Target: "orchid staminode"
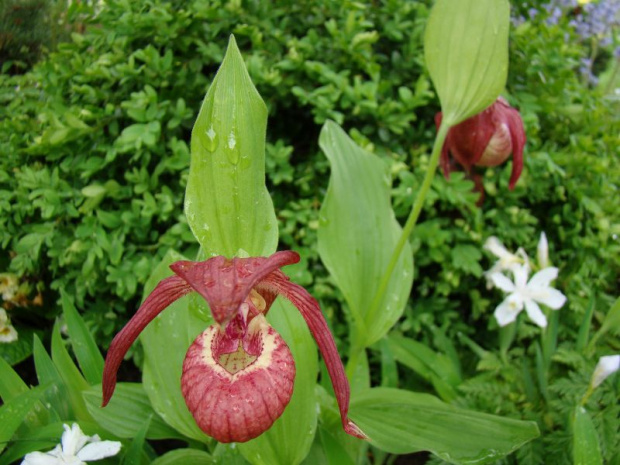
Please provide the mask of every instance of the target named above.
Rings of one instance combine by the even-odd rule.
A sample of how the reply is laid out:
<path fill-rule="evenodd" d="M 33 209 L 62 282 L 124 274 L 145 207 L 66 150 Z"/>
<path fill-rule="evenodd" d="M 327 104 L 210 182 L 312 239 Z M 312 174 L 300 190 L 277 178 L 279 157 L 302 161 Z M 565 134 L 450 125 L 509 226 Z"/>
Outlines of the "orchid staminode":
<path fill-rule="evenodd" d="M 181 389 L 187 405 L 197 424 L 205 433 L 221 442 L 245 442 L 265 432 L 283 412 L 292 395 L 295 372 L 295 364 L 289 348 L 277 332 L 270 326 L 265 317 L 276 297 L 282 295 L 297 307 L 307 324 L 325 361 L 334 388 L 344 430 L 351 435 L 365 440 L 365 435 L 348 417 L 350 389 L 335 343 L 317 302 L 304 288 L 291 282 L 279 268 L 299 262 L 299 255 L 291 251 L 281 251 L 268 257 L 236 258 L 214 257 L 202 262 L 180 261 L 170 265 L 175 275 L 161 281 L 147 298 L 125 327 L 118 333 L 112 342 L 106 358 L 103 379 L 103 406 L 108 403 L 114 391 L 117 372 L 124 355 L 143 329 L 162 311 L 179 298 L 193 291 L 198 292 L 208 303 L 215 323 L 198 336 L 189 348 L 183 365 Z"/>
<path fill-rule="evenodd" d="M 61 444 L 57 445 L 54 449 L 48 452 L 32 452 L 27 454 L 20 465 L 86 465 L 86 462 L 95 461 L 114 456 L 120 451 L 121 443 L 117 441 L 102 441 L 98 435 L 88 436 L 83 433 L 78 424 L 75 423 L 71 426 L 63 424 L 64 431 L 61 440 Z"/>
<path fill-rule="evenodd" d="M 540 270 L 528 282 L 528 264 L 512 267 L 514 282 L 501 273 L 491 273 L 488 278 L 499 288 L 504 291 L 510 293 L 496 309 L 494 315 L 500 326 L 505 326 L 515 321 L 519 313 L 525 308 L 527 314 L 534 323 L 543 328 L 547 326 L 547 319 L 538 304 L 542 304 L 554 310 L 560 309 L 566 301 L 565 295 L 556 289 L 552 288 L 550 284 L 558 276 L 558 268 L 550 267 Z"/>

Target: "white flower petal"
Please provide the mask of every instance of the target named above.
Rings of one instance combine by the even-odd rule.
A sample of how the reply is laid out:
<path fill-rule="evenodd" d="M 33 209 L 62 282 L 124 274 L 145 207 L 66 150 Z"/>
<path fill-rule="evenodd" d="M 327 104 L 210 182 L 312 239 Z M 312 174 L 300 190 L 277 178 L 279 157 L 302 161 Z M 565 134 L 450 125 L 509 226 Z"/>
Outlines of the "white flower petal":
<path fill-rule="evenodd" d="M 515 292 L 515 286 L 511 280 L 504 275 L 500 273 L 493 273 L 487 276 L 493 283 L 497 287 L 502 290 L 506 292 Z"/>
<path fill-rule="evenodd" d="M 18 338 L 18 334 L 16 330 L 12 325 L 8 324 L 9 325 L 0 325 L 0 342 L 5 343 L 10 343 L 16 341 Z"/>
<path fill-rule="evenodd" d="M 85 446 L 77 453 L 77 457 L 81 460 L 86 461 L 94 461 L 113 456 L 119 453 L 121 447 L 121 443 L 117 441 L 100 441 L 98 442 L 94 442 Z"/>
<path fill-rule="evenodd" d="M 59 458 L 45 453 L 37 452 L 31 452 L 26 455 L 20 465 L 62 465 L 65 463 Z"/>
<path fill-rule="evenodd" d="M 549 267 L 541 270 L 534 274 L 528 284 L 528 287 L 549 287 L 551 282 L 557 278 L 558 272 L 558 268 L 554 267 Z"/>
<path fill-rule="evenodd" d="M 514 321 L 523 308 L 523 302 L 521 298 L 516 294 L 511 294 L 496 308 L 494 315 L 497 321 L 500 326 L 505 326 Z"/>
<path fill-rule="evenodd" d="M 483 246 L 484 249 L 489 251 L 493 254 L 500 258 L 505 258 L 509 257 L 513 255 L 506 249 L 496 236 L 492 236 L 488 238 Z"/>
<path fill-rule="evenodd" d="M 530 296 L 536 301 L 554 310 L 560 309 L 566 302 L 567 299 L 565 295 L 560 291 L 550 287 L 545 287 L 547 288 L 531 289 Z"/>
<path fill-rule="evenodd" d="M 77 423 L 73 423 L 71 427 L 65 423 L 63 426 L 65 430 L 61 439 L 62 447 L 63 454 L 75 456 L 78 450 L 82 448 L 87 442 L 88 438 L 82 431 Z"/>
<path fill-rule="evenodd" d="M 537 257 L 538 265 L 541 269 L 549 267 L 548 248 L 548 242 L 546 236 L 544 232 L 542 232 L 538 243 L 537 250 Z"/>
<path fill-rule="evenodd" d="M 620 369 L 620 355 L 612 355 L 610 356 L 604 356 L 600 358 L 598 363 L 592 375 L 591 384 L 593 388 L 597 387 L 608 377 Z"/>
<path fill-rule="evenodd" d="M 545 316 L 536 302 L 532 300 L 528 299 L 524 301 L 525 307 L 527 313 L 529 317 L 534 323 L 543 328 L 547 327 L 547 320 Z"/>
<path fill-rule="evenodd" d="M 517 290 L 524 290 L 527 285 L 527 280 L 529 272 L 529 266 L 526 264 L 522 265 L 513 267 L 512 270 L 514 277 L 514 284 Z"/>

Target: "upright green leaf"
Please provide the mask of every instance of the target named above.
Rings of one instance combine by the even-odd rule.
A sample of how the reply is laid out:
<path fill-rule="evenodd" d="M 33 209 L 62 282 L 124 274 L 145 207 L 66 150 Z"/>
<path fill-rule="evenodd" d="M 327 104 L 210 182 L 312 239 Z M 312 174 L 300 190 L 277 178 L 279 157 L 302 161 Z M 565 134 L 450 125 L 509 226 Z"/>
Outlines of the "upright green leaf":
<path fill-rule="evenodd" d="M 144 350 L 143 385 L 154 410 L 171 426 L 188 437 L 204 442 L 209 439 L 198 427 L 187 407 L 182 395 L 180 383 L 183 363 L 187 350 L 196 337 L 212 322 L 205 318 L 205 313 L 199 312 L 197 305 L 190 305 L 191 302 L 201 300 L 195 295 L 191 295 L 175 302 L 153 320 L 140 335 Z M 170 250 L 154 270 L 145 286 L 143 296 L 146 297 L 160 281 L 172 274 L 169 265 L 176 261 L 186 259 L 182 255 Z"/>
<path fill-rule="evenodd" d="M 373 309 L 371 304 L 380 290 L 380 282 L 402 230 L 395 218 L 391 205 L 390 187 L 391 182 L 387 166 L 382 160 L 358 147 L 336 123 L 327 121 L 321 131 L 319 144 L 331 164 L 331 174 L 327 193 L 320 211 L 320 224 L 318 232 L 318 249 L 322 260 L 346 298 L 365 346 L 369 345 L 381 338 L 401 316 L 413 282 L 413 260 L 410 245 L 406 244 L 386 289 L 378 298 L 379 304 Z"/>
<path fill-rule="evenodd" d="M 38 380 L 40 384 L 48 384 L 52 386 L 44 397 L 46 402 L 58 415 L 62 419 L 66 419 L 74 417 L 86 409 L 81 398 L 77 396 L 75 391 L 71 390 L 69 386 L 67 386 L 52 360 L 46 351 L 38 336 L 34 335 L 33 340 L 33 356 Z"/>
<path fill-rule="evenodd" d="M 83 320 L 78 313 L 73 303 L 67 294 L 61 290 L 61 299 L 63 312 L 68 329 L 69 336 L 77 359 L 81 369 L 86 379 L 91 385 L 100 383 L 102 379 L 104 361 L 102 356 L 95 341 Z"/>
<path fill-rule="evenodd" d="M 429 451 L 446 461 L 457 464 L 478 464 L 496 461 L 540 435 L 536 423 L 516 420 L 470 411 L 449 405 L 430 395 L 389 388 L 375 388 L 359 394 L 353 399 L 350 416 L 369 437 L 371 444 L 385 451 L 396 454 L 405 454 L 420 451 Z"/>
<path fill-rule="evenodd" d="M 597 432 L 587 411 L 581 406 L 577 406 L 574 411 L 573 426 L 573 461 L 574 465 L 602 465 L 603 463 Z"/>
<path fill-rule="evenodd" d="M 58 322 L 54 326 L 52 334 L 51 352 L 53 361 L 60 375 L 66 384 L 71 387 L 80 391 L 87 389 L 89 385 L 80 372 L 68 352 L 62 340 Z"/>
<path fill-rule="evenodd" d="M 122 465 L 141 465 L 141 461 L 145 439 L 151 423 L 152 415 L 149 415 L 141 428 L 140 428 L 131 442 L 123 458 Z"/>
<path fill-rule="evenodd" d="M 191 145 L 191 162 L 185 200 L 185 212 L 192 231 L 207 254 L 235 256 L 240 249 L 252 256 L 267 255 L 275 251 L 277 243 L 277 225 L 272 202 L 265 186 L 265 145 L 267 114 L 266 106 L 252 83 L 234 38 L 232 35 L 224 60 L 206 96 L 192 132 Z"/>
<path fill-rule="evenodd" d="M 0 398 L 5 403 L 11 400 L 11 399 L 28 390 L 28 386 L 8 363 L 2 358 L 0 358 Z"/>
<path fill-rule="evenodd" d="M 508 69 L 508 39 L 510 15 L 510 8 L 508 0 L 436 0 L 427 23 L 424 41 L 425 61 L 440 100 L 445 124 L 454 125 L 480 112 L 492 104 L 504 88 Z"/>
<path fill-rule="evenodd" d="M 316 345 L 301 314 L 288 302 L 279 297 L 269 311 L 268 320 L 283 338 L 291 350 L 295 361 L 296 371 L 293 396 L 283 414 L 270 429 L 254 440 L 239 445 L 240 451 L 247 460 L 254 465 L 295 465 L 300 464 L 310 450 L 315 434 L 317 419 L 317 410 L 315 394 L 316 379 L 318 371 Z"/>

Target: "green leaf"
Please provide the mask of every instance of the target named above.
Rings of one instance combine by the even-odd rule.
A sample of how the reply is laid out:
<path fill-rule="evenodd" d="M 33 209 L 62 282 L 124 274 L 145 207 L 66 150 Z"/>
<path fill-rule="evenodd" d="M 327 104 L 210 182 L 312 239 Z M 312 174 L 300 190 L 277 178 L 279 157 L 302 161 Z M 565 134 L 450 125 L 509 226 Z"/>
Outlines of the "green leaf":
<path fill-rule="evenodd" d="M 141 459 L 146 435 L 151 423 L 152 415 L 149 415 L 146 419 L 142 427 L 140 428 L 131 442 L 129 447 L 123 458 L 122 465 L 141 465 Z"/>
<path fill-rule="evenodd" d="M 449 125 L 454 125 L 482 111 L 493 103 L 505 86 L 508 67 L 508 38 L 510 14 L 509 0 L 437 0 L 431 11 L 425 31 L 424 46 L 426 64 L 440 100 L 444 122 Z"/>
<path fill-rule="evenodd" d="M 24 392 L 13 398 L 0 407 L 0 452 L 2 452 L 24 419 L 42 396 L 46 388 L 40 386 Z"/>
<path fill-rule="evenodd" d="M 53 387 L 45 394 L 45 400 L 61 419 L 67 419 L 79 415 L 76 413 L 85 407 L 81 398 L 76 397 L 75 392 L 67 386 L 52 360 L 46 351 L 38 336 L 34 335 L 33 340 L 33 356 L 38 380 L 40 384 L 49 384 Z"/>
<path fill-rule="evenodd" d="M 165 423 L 162 418 L 157 415 L 151 406 L 143 386 L 138 383 L 118 383 L 110 403 L 105 408 L 101 407 L 102 396 L 101 385 L 92 386 L 82 393 L 90 414 L 101 427 L 120 438 L 134 438 L 149 416 L 153 416 L 146 438 L 153 439 L 164 439 L 173 438 L 184 439 L 184 437 Z"/>
<path fill-rule="evenodd" d="M 9 465 L 21 458 L 30 452 L 50 449 L 59 443 L 63 430 L 63 422 L 56 422 L 58 423 L 46 424 L 35 429 L 30 430 L 27 434 L 19 435 L 18 441 L 8 447 L 0 456 L 0 465 Z"/>
<path fill-rule="evenodd" d="M 329 121 L 324 125 L 319 138 L 320 146 L 331 164 L 331 175 L 327 192 L 320 213 L 320 224 L 318 232 L 318 249 L 322 260 L 344 295 L 349 306 L 364 346 L 368 346 L 379 339 L 389 330 L 402 314 L 413 282 L 413 260 L 410 244 L 406 244 L 385 292 L 378 297 L 379 303 L 373 312 L 371 303 L 379 291 L 381 279 L 400 236 L 402 229 L 396 220 L 391 206 L 390 179 L 387 166 L 382 160 L 358 147 L 336 123 Z"/>
<path fill-rule="evenodd" d="M 104 361 L 95 341 L 83 320 L 78 313 L 73 303 L 65 292 L 61 290 L 61 299 L 63 312 L 68 329 L 69 336 L 78 362 L 86 379 L 91 385 L 101 383 L 103 371 Z"/>
<path fill-rule="evenodd" d="M 585 409 L 581 406 L 577 406 L 574 411 L 573 426 L 573 463 L 576 465 L 602 465 L 603 463 L 597 433 L 590 417 Z"/>
<path fill-rule="evenodd" d="M 5 360 L 0 357 L 0 397 L 5 404 L 11 400 L 29 390 L 28 386 Z M 29 414 L 24 418 L 24 422 L 28 428 L 37 428 L 50 422 L 50 415 L 48 411 L 41 402 L 38 402 Z"/>
<path fill-rule="evenodd" d="M 9 364 L 2 358 L 0 358 L 0 398 L 5 403 L 29 389 L 27 385 Z"/>
<path fill-rule="evenodd" d="M 230 257 L 237 255 L 239 250 L 243 250 L 251 256 L 260 256 L 272 254 L 277 244 L 277 224 L 272 202 L 265 185 L 265 142 L 267 115 L 266 106 L 252 83 L 234 38 L 231 36 L 224 60 L 206 96 L 192 132 L 191 145 L 191 162 L 185 200 L 185 212 L 191 229 L 207 255 L 224 255 Z"/>
<path fill-rule="evenodd" d="M 407 338 L 393 334 L 387 338 L 388 345 L 395 359 L 413 370 L 428 381 L 431 382 L 442 399 L 446 401 L 450 401 L 456 398 L 457 394 L 455 388 L 461 383 L 461 379 L 458 370 L 454 365 L 450 358 L 443 354 L 434 351 L 423 344 Z"/>
<path fill-rule="evenodd" d="M 187 449 L 179 449 L 171 451 L 157 458 L 151 462 L 151 465 L 176 465 L 180 464 L 187 465 L 213 465 L 216 463 L 208 453 L 199 450 L 186 448 Z"/>
<path fill-rule="evenodd" d="M 210 440 L 198 427 L 187 407 L 181 391 L 180 383 L 183 363 L 187 350 L 196 337 L 212 322 L 204 317 L 209 313 L 200 313 L 198 305 L 201 299 L 195 294 L 176 301 L 154 319 L 139 336 L 144 349 L 143 385 L 154 410 L 173 428 L 188 437 L 204 442 Z M 154 270 L 144 288 L 144 298 L 151 292 L 158 282 L 172 274 L 169 265 L 177 261 L 187 259 L 171 249 Z"/>
<path fill-rule="evenodd" d="M 350 416 L 369 437 L 371 444 L 390 453 L 405 454 L 420 451 L 429 451 L 446 461 L 458 464 L 479 464 L 498 460 L 540 435 L 536 423 L 516 420 L 470 411 L 449 405 L 430 395 L 388 388 L 374 388 L 356 396 L 352 402 Z"/>
<path fill-rule="evenodd" d="M 317 419 L 315 388 L 318 369 L 316 345 L 300 312 L 287 301 L 279 297 L 269 311 L 267 320 L 283 338 L 291 350 L 295 361 L 296 371 L 293 396 L 283 414 L 270 429 L 254 440 L 238 445 L 240 452 L 252 465 L 297 465 L 303 460 L 310 450 L 315 434 Z"/>
<path fill-rule="evenodd" d="M 82 391 L 89 388 L 89 384 L 84 378 L 73 361 L 64 344 L 61 336 L 58 321 L 54 326 L 52 334 L 52 342 L 51 347 L 52 359 L 60 375 L 66 384 L 80 391 Z"/>
<path fill-rule="evenodd" d="M 0 358 L 7 362 L 9 364 L 13 366 L 28 358 L 32 353 L 32 339 L 34 331 L 28 328 L 18 327 L 18 340 L 10 343 L 0 343 Z"/>

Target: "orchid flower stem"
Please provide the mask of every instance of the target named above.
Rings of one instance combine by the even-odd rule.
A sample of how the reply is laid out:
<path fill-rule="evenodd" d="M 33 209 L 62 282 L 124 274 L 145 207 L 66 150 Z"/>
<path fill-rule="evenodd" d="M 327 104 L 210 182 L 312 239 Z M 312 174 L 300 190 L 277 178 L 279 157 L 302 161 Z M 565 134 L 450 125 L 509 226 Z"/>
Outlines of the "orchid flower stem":
<path fill-rule="evenodd" d="M 440 126 L 434 143 L 427 170 L 421 186 L 418 191 L 410 213 L 389 261 L 386 269 L 381 278 L 378 289 L 372 301 L 364 323 L 367 328 L 371 325 L 378 310 L 389 285 L 392 275 L 401 255 L 403 249 L 413 231 L 419 217 L 438 165 L 441 152 L 443 146 L 450 126 L 443 120 Z M 347 374 L 350 380 L 355 370 L 359 359 L 360 351 L 365 349 L 365 344 L 352 344 L 349 360 L 347 364 Z"/>

